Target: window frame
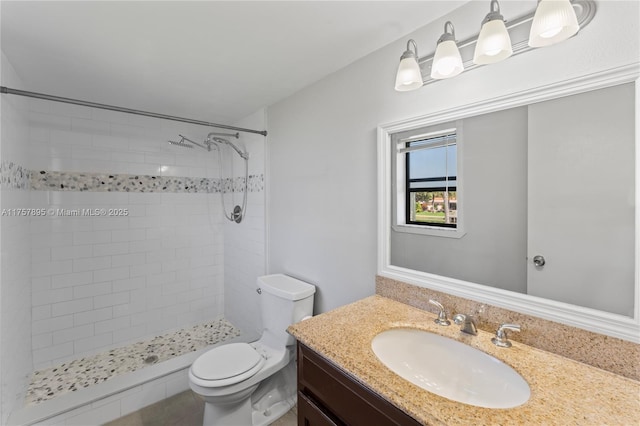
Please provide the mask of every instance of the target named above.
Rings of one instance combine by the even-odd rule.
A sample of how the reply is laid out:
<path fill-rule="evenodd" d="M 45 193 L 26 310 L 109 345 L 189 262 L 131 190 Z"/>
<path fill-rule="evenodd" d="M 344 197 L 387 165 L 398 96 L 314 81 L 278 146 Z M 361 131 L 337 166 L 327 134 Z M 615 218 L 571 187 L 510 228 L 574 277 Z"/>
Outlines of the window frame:
<path fill-rule="evenodd" d="M 404 154 L 405 158 L 405 224 L 424 226 L 429 226 L 439 228 L 457 228 L 457 223 L 447 223 L 427 222 L 411 220 L 412 213 L 415 208 L 415 204 L 412 200 L 411 193 L 422 192 L 450 192 L 453 187 L 453 192 L 457 192 L 457 172 L 455 177 L 447 175 L 442 177 L 411 179 L 410 156 L 411 152 L 440 147 L 446 147 L 452 145 L 445 140 L 438 146 L 437 142 L 426 143 L 434 146 L 422 147 L 423 148 L 408 146 L 413 142 L 435 139 L 452 135 L 456 146 L 456 164 L 457 162 L 457 129 L 453 128 L 440 132 L 416 136 L 398 141 L 398 146 L 405 145 L 405 149 L 399 149 L 399 153 Z M 413 189 L 411 187 L 411 182 L 443 181 L 447 181 L 452 180 L 456 180 L 456 186 L 448 186 Z M 457 203 L 457 193 L 456 194 L 456 205 Z"/>
<path fill-rule="evenodd" d="M 418 234 L 449 238 L 461 238 L 465 235 L 464 226 L 463 168 L 464 132 L 462 119 L 457 121 L 412 129 L 390 134 L 391 143 L 389 144 L 391 165 L 391 228 L 397 232 Z M 420 140 L 441 135 L 446 132 L 451 132 L 453 128 L 456 134 L 456 169 L 457 218 L 455 227 L 418 223 L 407 222 L 406 217 L 408 198 L 408 176 L 406 168 L 406 156 L 404 150 L 398 146 L 409 141 Z"/>

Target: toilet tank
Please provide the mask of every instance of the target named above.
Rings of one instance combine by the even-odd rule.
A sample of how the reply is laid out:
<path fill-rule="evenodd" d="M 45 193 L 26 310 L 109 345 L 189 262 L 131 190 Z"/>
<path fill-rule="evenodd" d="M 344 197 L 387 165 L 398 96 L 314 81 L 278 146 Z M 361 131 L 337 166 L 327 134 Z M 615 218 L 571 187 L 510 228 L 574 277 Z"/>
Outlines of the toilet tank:
<path fill-rule="evenodd" d="M 257 284 L 261 291 L 261 297 L 260 302 L 263 327 L 262 340 L 267 344 L 280 348 L 293 344 L 296 340 L 285 331 L 290 325 L 300 321 L 303 317 L 312 315 L 315 287 L 310 284 L 283 274 L 275 274 L 258 277 Z"/>

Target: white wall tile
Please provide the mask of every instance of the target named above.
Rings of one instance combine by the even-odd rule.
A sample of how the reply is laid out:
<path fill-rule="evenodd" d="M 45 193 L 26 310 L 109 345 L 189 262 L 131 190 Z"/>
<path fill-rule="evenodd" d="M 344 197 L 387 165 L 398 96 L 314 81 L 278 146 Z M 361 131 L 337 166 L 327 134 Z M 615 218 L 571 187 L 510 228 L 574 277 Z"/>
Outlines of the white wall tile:
<path fill-rule="evenodd" d="M 37 127 L 44 127 L 48 129 L 59 130 L 64 130 L 69 131 L 71 128 L 71 118 L 67 117 L 62 117 L 48 114 L 44 114 L 36 112 L 30 112 L 29 117 L 29 122 L 30 126 Z"/>
<path fill-rule="evenodd" d="M 89 298 L 76 299 L 68 301 L 56 303 L 51 304 L 52 312 L 52 317 L 62 316 L 91 310 L 93 307 L 93 300 L 90 296 Z"/>
<path fill-rule="evenodd" d="M 52 260 L 51 257 L 51 249 L 47 247 L 48 248 L 36 248 L 31 250 L 31 262 L 35 263 L 48 262 Z M 58 260 L 60 259 L 56 259 L 54 260 Z"/>
<path fill-rule="evenodd" d="M 166 390 L 166 383 L 151 383 L 143 385 L 141 391 L 121 401 L 121 414 L 125 415 L 166 398 L 167 397 Z"/>
<path fill-rule="evenodd" d="M 92 406 L 90 411 L 66 419 L 64 424 L 71 426 L 84 426 L 92 424 L 102 424 L 118 418 L 122 415 L 121 408 L 121 401 L 119 400 L 100 406 Z"/>
<path fill-rule="evenodd" d="M 93 278 L 94 282 L 100 282 L 121 279 L 129 278 L 129 267 L 111 267 L 113 268 L 98 270 L 94 270 L 93 274 Z"/>
<path fill-rule="evenodd" d="M 90 208 L 127 208 L 130 215 L 122 217 L 46 217 L 31 221 L 30 252 L 34 268 L 31 280 L 32 302 L 32 342 L 38 346 L 38 366 L 75 356 L 88 354 L 114 345 L 153 335 L 171 328 L 187 326 L 221 316 L 223 289 L 223 233 L 218 194 L 34 191 L 30 196 L 30 204 L 43 208 L 77 209 Z M 192 126 L 175 126 L 163 124 L 161 120 L 133 119 L 126 114 L 92 109 L 59 107 L 37 102 L 30 113 L 31 124 L 27 135 L 32 162 L 43 170 L 185 176 L 200 177 L 217 170 L 215 155 L 209 159 L 200 152 L 186 152 L 169 147 L 166 141 L 178 132 L 204 137 L 206 132 Z M 45 357 L 44 352 L 60 343 L 72 343 L 72 354 L 68 354 L 67 346 Z"/>
<path fill-rule="evenodd" d="M 98 134 L 102 133 L 106 134 L 109 133 L 110 129 L 109 125 L 106 123 L 97 122 L 92 120 L 73 117 L 75 118 L 71 118 L 71 126 L 72 130 L 79 132 L 90 132 L 94 134 Z"/>
<path fill-rule="evenodd" d="M 132 290 L 145 288 L 146 284 L 147 277 L 143 276 L 131 278 L 124 279 L 114 280 L 112 284 L 113 292 L 115 293 Z"/>
<path fill-rule="evenodd" d="M 45 276 L 68 273 L 72 272 L 72 262 L 69 260 L 63 260 L 59 261 L 54 261 L 38 263 L 34 263 L 32 266 L 32 276 L 35 277 Z"/>
<path fill-rule="evenodd" d="M 87 324 L 91 324 L 113 318 L 113 307 L 109 306 L 104 308 L 96 308 L 92 310 L 84 312 L 76 313 L 73 316 L 73 325 L 77 326 Z"/>
<path fill-rule="evenodd" d="M 93 245 L 93 250 L 94 256 L 105 256 L 118 255 L 128 253 L 128 243 L 124 242 L 117 242 L 119 243 L 99 244 Z"/>
<path fill-rule="evenodd" d="M 112 242 L 135 241 L 142 241 L 146 239 L 146 231 L 143 229 L 137 229 L 135 230 L 127 229 L 125 230 L 115 230 L 111 232 L 112 238 L 111 236 Z"/>
<path fill-rule="evenodd" d="M 2 238 L 0 242 L 0 322 L 2 329 L 0 352 L 0 381 L 2 385 L 2 391 L 0 395 L 0 424 L 4 424 L 10 412 L 19 406 L 26 391 L 26 381 L 32 367 L 32 341 L 30 333 L 33 317 L 31 310 L 30 265 L 32 261 L 42 265 L 51 264 L 46 250 L 33 251 L 38 248 L 32 246 L 29 236 L 29 218 L 3 216 L 0 220 L 0 234 Z M 28 146 L 29 134 L 28 117 L 29 103 L 25 98 L 3 96 L 0 100 L 0 150 L 3 162 L 11 162 L 27 168 L 29 152 Z M 3 184 L 0 190 L 0 203 L 3 208 L 30 208 L 30 199 L 28 191 L 9 188 Z M 2 84 L 12 87 L 23 87 L 22 81 L 3 53 L 0 53 L 0 75 Z M 47 312 L 40 310 L 35 317 L 41 320 Z M 46 282 L 38 281 L 40 291 L 45 289 Z"/>
<path fill-rule="evenodd" d="M 63 288 L 59 289 L 46 290 L 42 291 L 33 293 L 32 298 L 32 306 L 46 305 L 50 305 L 53 303 L 57 303 L 71 300 L 73 297 L 73 292 L 71 288 Z"/>
<path fill-rule="evenodd" d="M 32 306 L 31 311 L 32 321 L 36 321 L 46 319 L 51 317 L 51 304 L 46 304 L 48 305 Z"/>
<path fill-rule="evenodd" d="M 36 365 L 58 358 L 69 356 L 74 353 L 74 347 L 72 342 L 68 342 L 57 345 L 55 345 L 33 351 L 33 361 Z"/>
<path fill-rule="evenodd" d="M 117 330 L 123 329 L 129 327 L 131 323 L 130 317 L 126 316 L 127 317 L 120 317 L 116 318 L 95 323 L 94 325 L 96 334 L 100 334 Z"/>
<path fill-rule="evenodd" d="M 108 231 L 88 231 L 84 232 L 73 232 L 73 245 L 94 244 L 98 244 L 107 243 L 111 242 L 111 233 Z"/>
<path fill-rule="evenodd" d="M 100 244 L 92 246 L 94 253 L 94 257 L 79 259 L 73 259 L 73 272 L 95 271 L 94 270 L 110 268 L 111 266 L 111 256 L 104 256 L 104 253 L 98 253 L 100 252 L 99 248 L 105 246 L 104 244 Z M 96 257 L 101 256 L 103 257 Z"/>
<path fill-rule="evenodd" d="M 130 277 L 148 276 L 148 275 L 160 272 L 162 267 L 161 263 L 149 263 L 151 264 L 138 265 L 134 265 L 130 266 Z"/>
<path fill-rule="evenodd" d="M 45 334 L 36 335 L 32 337 L 31 344 L 33 350 L 49 347 L 53 345 L 53 333 L 43 333 Z"/>
<path fill-rule="evenodd" d="M 224 298 L 219 298 L 217 302 L 224 305 L 225 317 L 238 327 L 247 332 L 261 333 L 261 319 L 259 313 L 259 298 L 255 291 L 256 285 L 256 278 L 266 272 L 265 231 L 265 211 L 264 207 L 265 199 L 264 192 L 248 193 L 248 200 L 247 215 L 241 223 L 237 224 L 224 221 Z M 247 150 L 251 153 L 250 174 L 264 174 L 264 138 L 257 135 L 243 135 Z M 241 125 L 245 127 L 265 128 L 264 110 L 242 120 Z M 211 293 L 209 287 L 203 286 L 204 295 L 218 296 Z M 194 309 L 203 308 L 196 300 L 194 304 Z M 198 281 L 192 282 L 191 286 L 198 285 Z M 220 246 L 211 246 L 214 251 Z"/>
<path fill-rule="evenodd" d="M 146 261 L 146 253 L 135 253 L 132 254 L 115 255 L 111 257 L 112 261 L 112 266 L 115 267 L 135 265 L 143 265 Z"/>
<path fill-rule="evenodd" d="M 54 332 L 52 334 L 53 345 L 57 345 L 68 342 L 92 336 L 94 335 L 94 328 L 93 324 L 87 324 L 89 325 L 84 325 Z"/>
<path fill-rule="evenodd" d="M 93 245 L 76 245 L 74 246 L 66 246 L 56 247 L 55 249 L 47 248 L 51 253 L 51 260 L 58 260 L 75 259 L 93 257 Z"/>
<path fill-rule="evenodd" d="M 94 297 L 94 306 L 96 309 L 127 303 L 129 302 L 129 292 L 122 292 L 118 293 L 112 293 L 107 295 L 103 295 Z"/>
<path fill-rule="evenodd" d="M 73 354 L 80 354 L 96 350 L 102 348 L 107 347 L 112 344 L 113 340 L 111 333 L 107 333 L 81 339 L 78 339 L 73 342 Z"/>
<path fill-rule="evenodd" d="M 68 274 L 57 275 L 50 277 L 51 283 L 51 288 L 56 289 L 70 287 L 80 285 L 89 284 L 93 282 L 93 271 L 87 271 L 85 272 L 79 272 Z"/>
<path fill-rule="evenodd" d="M 189 389 L 188 369 L 184 369 L 171 374 L 166 377 L 166 397 L 168 398 Z"/>
<path fill-rule="evenodd" d="M 148 336 L 147 328 L 146 324 L 136 326 L 132 326 L 125 328 L 113 331 L 113 344 L 128 343 L 132 341 L 141 340 Z"/>
<path fill-rule="evenodd" d="M 32 334 L 35 335 L 60 330 L 74 326 L 73 325 L 73 315 L 67 315 L 65 316 L 47 319 L 45 320 L 33 321 L 32 326 Z"/>
<path fill-rule="evenodd" d="M 73 286 L 73 295 L 74 299 L 78 299 L 108 294 L 112 292 L 112 282 L 105 282 L 101 283 L 77 286 Z"/>

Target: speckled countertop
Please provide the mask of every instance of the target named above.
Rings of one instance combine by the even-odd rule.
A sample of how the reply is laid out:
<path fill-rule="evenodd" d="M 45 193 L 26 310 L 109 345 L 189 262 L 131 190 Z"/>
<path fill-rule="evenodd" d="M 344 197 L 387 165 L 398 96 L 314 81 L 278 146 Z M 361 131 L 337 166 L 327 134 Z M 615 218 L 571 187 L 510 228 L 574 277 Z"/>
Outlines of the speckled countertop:
<path fill-rule="evenodd" d="M 376 295 L 314 317 L 291 326 L 287 330 L 300 341 L 325 357 L 364 385 L 376 392 L 419 421 L 427 425 L 506 425 L 510 424 L 563 425 L 640 425 L 640 383 L 590 366 L 515 342 L 510 349 L 498 348 L 490 342 L 492 334 L 479 330 L 477 336 L 463 335 L 457 326 L 442 327 L 435 324 L 431 313 Z M 530 385 L 531 397 L 524 405 L 510 409 L 488 409 L 455 402 L 426 391 L 399 377 L 380 362 L 371 349 L 371 341 L 375 335 L 386 329 L 405 327 L 421 329 L 459 340 L 500 359 L 520 373 Z"/>

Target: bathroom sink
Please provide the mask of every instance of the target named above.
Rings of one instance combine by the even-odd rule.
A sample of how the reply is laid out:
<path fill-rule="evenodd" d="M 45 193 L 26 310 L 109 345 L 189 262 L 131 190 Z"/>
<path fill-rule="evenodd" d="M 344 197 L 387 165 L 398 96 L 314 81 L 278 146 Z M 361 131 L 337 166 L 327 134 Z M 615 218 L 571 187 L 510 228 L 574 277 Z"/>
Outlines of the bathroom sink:
<path fill-rule="evenodd" d="M 449 338 L 417 329 L 398 328 L 385 331 L 376 335 L 372 341 L 372 349 L 381 362 L 395 373 L 425 390 L 455 401 L 476 406 L 490 408 L 512 408 L 523 404 L 530 398 L 530 388 L 526 381 L 513 369 L 501 361 L 477 349 Z"/>

